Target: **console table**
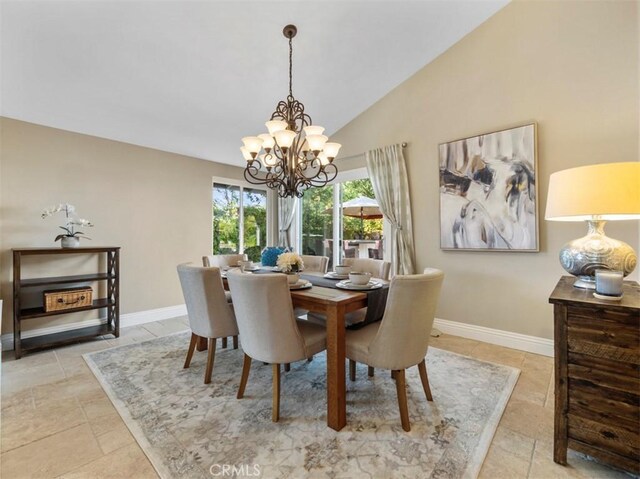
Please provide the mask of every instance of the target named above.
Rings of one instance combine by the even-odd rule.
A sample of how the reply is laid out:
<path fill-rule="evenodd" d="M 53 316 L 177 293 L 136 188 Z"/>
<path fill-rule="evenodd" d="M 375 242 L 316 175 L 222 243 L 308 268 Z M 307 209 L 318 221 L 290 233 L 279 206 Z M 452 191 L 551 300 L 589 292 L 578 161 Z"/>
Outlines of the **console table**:
<path fill-rule="evenodd" d="M 106 334 L 112 334 L 119 338 L 119 247 L 96 247 L 62 248 L 25 248 L 13 249 L 13 292 L 14 346 L 16 359 L 21 358 L 23 351 L 30 351 L 77 342 Z M 72 309 L 52 311 L 45 311 L 44 306 L 25 308 L 21 305 L 22 294 L 25 289 L 46 286 L 54 286 L 96 281 L 106 281 L 107 287 L 106 297 L 94 299 L 92 304 Z M 23 258 L 27 256 L 45 256 L 88 255 L 91 254 L 106 254 L 106 271 L 89 274 L 84 274 L 23 279 L 21 263 Z M 106 310 L 106 323 L 95 326 L 89 326 L 61 332 L 21 339 L 22 322 L 31 319 L 91 310 Z"/>
<path fill-rule="evenodd" d="M 581 452 L 613 466 L 636 474 L 640 474 L 640 288 L 636 282 L 624 281 L 623 298 L 617 302 L 599 300 L 593 297 L 593 291 L 573 287 L 574 277 L 561 277 L 548 301 L 554 305 L 555 383 L 554 462 L 567 465 L 567 448 Z"/>

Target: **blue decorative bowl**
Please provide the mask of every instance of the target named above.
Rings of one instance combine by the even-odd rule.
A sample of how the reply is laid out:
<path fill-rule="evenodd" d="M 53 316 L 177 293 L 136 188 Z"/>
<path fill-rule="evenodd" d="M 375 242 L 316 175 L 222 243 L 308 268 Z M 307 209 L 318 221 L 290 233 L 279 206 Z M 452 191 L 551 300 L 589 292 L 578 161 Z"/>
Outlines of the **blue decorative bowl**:
<path fill-rule="evenodd" d="M 286 247 L 266 247 L 262 252 L 261 258 L 261 262 L 263 266 L 272 266 L 270 267 L 276 266 L 278 257 L 283 253 L 291 251 Z"/>

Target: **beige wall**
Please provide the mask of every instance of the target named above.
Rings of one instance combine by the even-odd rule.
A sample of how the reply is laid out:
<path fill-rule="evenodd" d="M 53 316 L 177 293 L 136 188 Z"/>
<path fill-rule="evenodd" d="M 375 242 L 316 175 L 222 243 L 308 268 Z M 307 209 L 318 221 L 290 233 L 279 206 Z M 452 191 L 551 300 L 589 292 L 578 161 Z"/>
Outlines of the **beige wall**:
<path fill-rule="evenodd" d="M 121 246 L 121 313 L 129 313 L 175 305 L 184 304 L 175 269 L 178 263 L 187 261 L 200 262 L 202 254 L 211 254 L 211 180 L 213 176 L 241 179 L 242 169 L 141 147 L 7 119 L 1 119 L 0 184 L 1 199 L 0 262 L 0 280 L 2 296 L 5 301 L 3 332 L 12 330 L 11 295 L 11 247 L 54 246 L 53 240 L 63 217 L 55 216 L 42 221 L 40 214 L 45 207 L 62 202 L 74 204 L 81 216 L 91 220 L 96 226 L 85 231 L 93 241 L 82 240 L 84 245 Z M 70 262 L 45 265 L 29 264 L 31 274 L 52 274 L 56 269 L 71 266 L 88 270 L 98 265 L 76 257 Z M 78 314 L 29 321 L 24 328 L 29 329 L 78 320 L 83 315 Z"/>
<path fill-rule="evenodd" d="M 587 229 L 581 223 L 545 223 L 544 212 L 549 175 L 555 171 L 586 164 L 619 161 L 639 161 L 638 2 L 549 1 L 545 2 L 516 2 L 509 5 L 331 137 L 344 145 L 341 156 L 355 155 L 372 148 L 405 141 L 410 142 L 406 152 L 410 181 L 418 269 L 430 266 L 441 268 L 447 274 L 437 317 L 455 321 L 552 339 L 552 311 L 546 300 L 563 271 L 557 260 L 557 252 L 566 241 L 584 235 Z M 539 191 L 541 252 L 537 253 L 500 253 L 444 252 L 439 249 L 438 143 L 532 121 L 538 122 Z M 633 222 L 620 222 L 607 227 L 608 234 L 631 244 L 636 249 L 639 245 L 638 225 Z M 362 159 L 343 160 L 340 167 L 361 166 Z"/>

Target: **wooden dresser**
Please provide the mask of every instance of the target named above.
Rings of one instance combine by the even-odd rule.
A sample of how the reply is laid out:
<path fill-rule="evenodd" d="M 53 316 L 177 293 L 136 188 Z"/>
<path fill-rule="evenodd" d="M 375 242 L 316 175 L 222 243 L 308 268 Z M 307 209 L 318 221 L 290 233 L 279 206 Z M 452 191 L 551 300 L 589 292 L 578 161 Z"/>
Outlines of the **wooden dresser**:
<path fill-rule="evenodd" d="M 626 281 L 624 285 L 624 296 L 620 302 L 602 301 L 593 297 L 593 291 L 573 288 L 574 277 L 565 276 L 561 278 L 549 299 L 554 306 L 555 340 L 555 415 L 554 462 L 567 465 L 567 448 L 584 453 L 613 466 L 636 474 L 640 474 L 640 288 L 636 282 Z"/>

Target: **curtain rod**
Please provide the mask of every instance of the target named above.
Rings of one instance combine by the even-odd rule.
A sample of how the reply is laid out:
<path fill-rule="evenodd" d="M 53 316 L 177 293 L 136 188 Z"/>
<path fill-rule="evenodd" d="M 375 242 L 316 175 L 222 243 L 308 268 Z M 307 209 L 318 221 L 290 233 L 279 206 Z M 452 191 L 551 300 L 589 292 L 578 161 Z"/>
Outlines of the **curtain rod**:
<path fill-rule="evenodd" d="M 345 157 L 341 157 L 338 159 L 343 160 L 347 160 L 363 156 L 366 154 L 363 152 L 361 153 Z M 408 146 L 408 143 L 406 142 L 402 142 L 401 145 L 404 149 L 405 148 Z"/>

